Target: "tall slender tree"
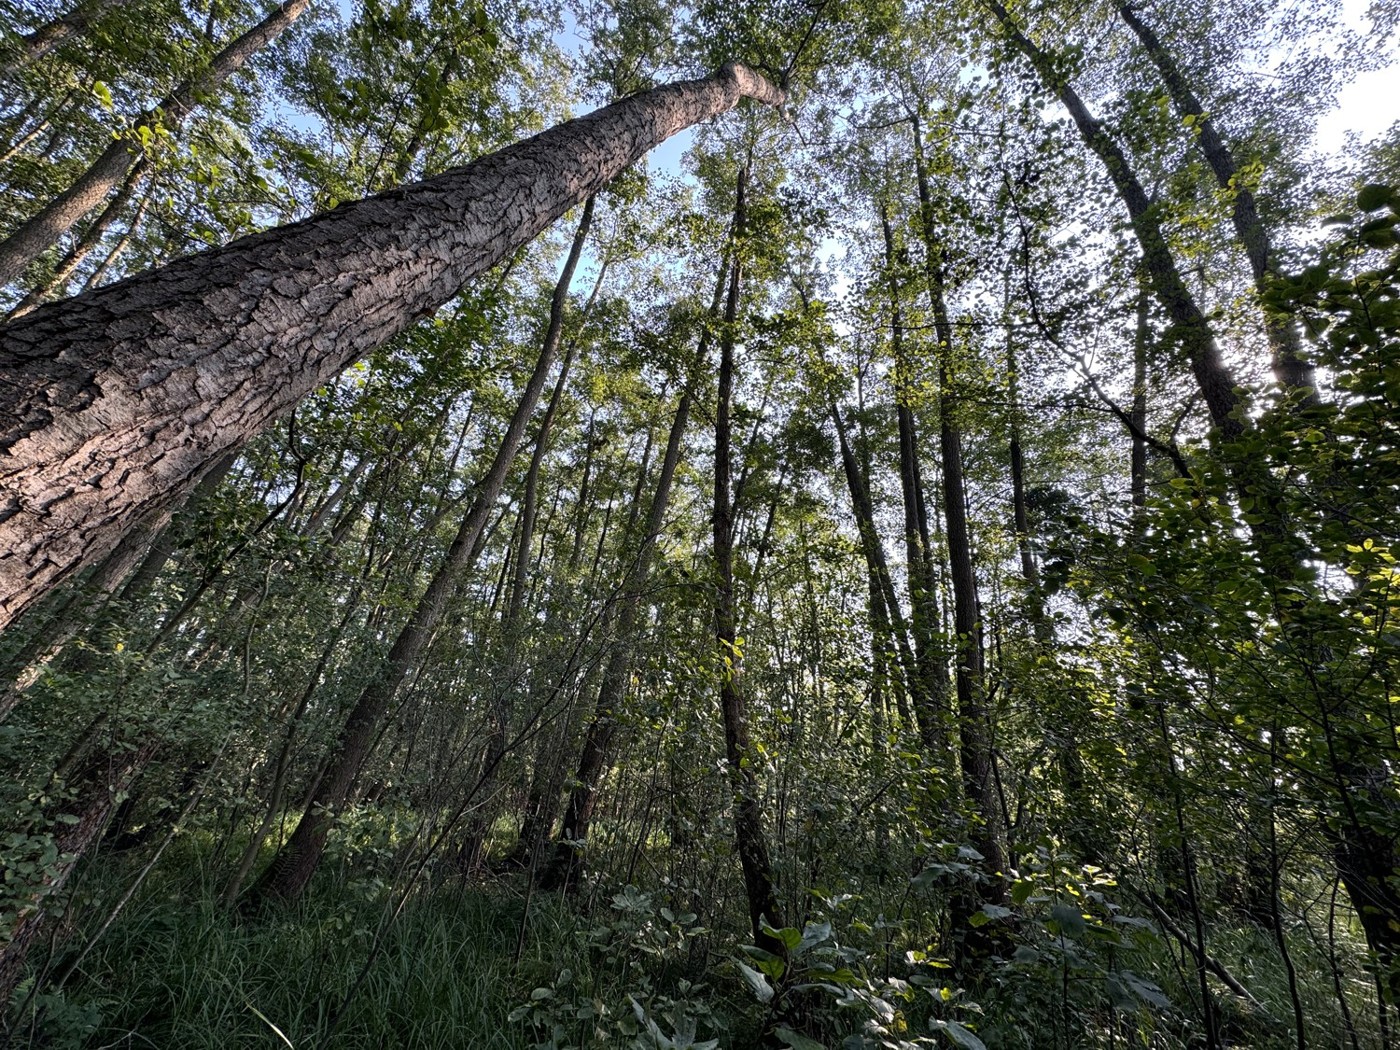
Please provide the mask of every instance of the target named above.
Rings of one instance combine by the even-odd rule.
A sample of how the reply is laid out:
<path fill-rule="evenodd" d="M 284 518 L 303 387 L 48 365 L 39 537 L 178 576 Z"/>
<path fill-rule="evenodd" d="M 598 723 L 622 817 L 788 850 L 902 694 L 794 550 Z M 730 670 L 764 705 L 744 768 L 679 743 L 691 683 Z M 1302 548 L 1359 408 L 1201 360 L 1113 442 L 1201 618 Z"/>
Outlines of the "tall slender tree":
<path fill-rule="evenodd" d="M 0 243 L 0 285 L 19 277 L 28 265 L 110 195 L 142 159 L 141 140 L 117 134 L 95 162 L 69 187 Z M 147 129 L 146 138 L 156 132 L 151 129 L 177 129 L 203 99 L 218 89 L 257 53 L 283 34 L 309 6 L 311 0 L 286 0 L 260 22 L 223 48 L 197 76 L 182 84 L 156 106 L 134 117 L 132 127 Z"/>
<path fill-rule="evenodd" d="M 301 895 L 319 863 L 335 812 L 345 804 L 355 786 L 386 713 L 403 683 L 420 664 L 477 549 L 487 519 L 491 516 L 527 426 L 552 370 L 564 327 L 568 291 L 593 219 L 595 197 L 588 197 L 573 242 L 551 300 L 549 320 L 539 358 L 488 471 L 477 486 L 470 509 L 466 513 L 444 559 L 380 667 L 360 695 L 348 717 L 336 749 L 312 799 L 294 831 L 257 884 L 256 893 L 263 897 L 294 899 Z"/>

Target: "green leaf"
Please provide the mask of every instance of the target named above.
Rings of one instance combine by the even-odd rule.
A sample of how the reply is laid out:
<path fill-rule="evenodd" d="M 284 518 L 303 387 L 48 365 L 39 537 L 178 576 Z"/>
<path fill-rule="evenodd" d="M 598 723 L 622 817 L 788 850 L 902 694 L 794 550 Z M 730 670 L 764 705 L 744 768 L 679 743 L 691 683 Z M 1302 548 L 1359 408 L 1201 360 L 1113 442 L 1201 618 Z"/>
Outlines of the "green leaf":
<path fill-rule="evenodd" d="M 1087 926 L 1079 909 L 1072 905 L 1064 903 L 1057 903 L 1051 909 L 1051 920 L 1059 932 L 1068 936 L 1078 936 L 1086 930 Z"/>
<path fill-rule="evenodd" d="M 792 1030 L 784 1026 L 778 1026 L 773 1033 L 791 1050 L 826 1050 L 824 1044 Z"/>
<path fill-rule="evenodd" d="M 954 1044 L 967 1050 L 987 1050 L 985 1044 L 972 1032 L 957 1022 L 951 1021 L 935 1021 L 934 1026 L 946 1033 Z"/>
<path fill-rule="evenodd" d="M 830 939 L 832 935 L 832 925 L 828 922 L 817 924 L 808 924 L 803 931 L 800 941 L 796 948 L 796 953 L 800 954 Z"/>
<path fill-rule="evenodd" d="M 742 975 L 760 1002 L 765 1003 L 771 1001 L 774 995 L 774 990 L 761 973 L 739 961 L 737 964 Z"/>
<path fill-rule="evenodd" d="M 762 932 L 782 943 L 786 950 L 790 951 L 798 947 L 802 940 L 803 934 L 795 928 L 787 928 L 777 929 L 762 921 L 761 926 Z"/>
<path fill-rule="evenodd" d="M 1126 559 L 1129 565 L 1144 575 L 1151 575 L 1156 572 L 1156 568 L 1153 562 L 1144 556 L 1137 554 L 1129 554 Z"/>
<path fill-rule="evenodd" d="M 1173 1005 L 1160 988 L 1155 984 L 1127 970 L 1119 971 L 1117 975 L 1124 985 L 1145 1002 L 1164 1010 L 1172 1009 Z"/>
<path fill-rule="evenodd" d="M 1391 199 L 1395 192 L 1392 187 L 1373 183 L 1365 185 L 1358 193 L 1357 198 L 1358 206 L 1365 211 L 1373 211 L 1384 207 Z"/>

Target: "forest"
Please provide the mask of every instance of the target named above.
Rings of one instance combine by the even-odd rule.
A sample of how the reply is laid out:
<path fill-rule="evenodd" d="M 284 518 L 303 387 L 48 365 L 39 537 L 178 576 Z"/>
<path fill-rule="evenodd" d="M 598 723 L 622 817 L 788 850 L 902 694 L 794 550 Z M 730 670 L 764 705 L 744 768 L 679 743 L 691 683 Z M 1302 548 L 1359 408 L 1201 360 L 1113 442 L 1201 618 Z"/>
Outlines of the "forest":
<path fill-rule="evenodd" d="M 1400 181 L 1400 7 L 1378 0 L 258 0 L 0 0 L 0 1048 L 482 1048 L 486 1050 L 1381 1049 L 1400 1046 L 1400 620 Z M 1360 84 L 1391 117 L 1350 133 Z"/>

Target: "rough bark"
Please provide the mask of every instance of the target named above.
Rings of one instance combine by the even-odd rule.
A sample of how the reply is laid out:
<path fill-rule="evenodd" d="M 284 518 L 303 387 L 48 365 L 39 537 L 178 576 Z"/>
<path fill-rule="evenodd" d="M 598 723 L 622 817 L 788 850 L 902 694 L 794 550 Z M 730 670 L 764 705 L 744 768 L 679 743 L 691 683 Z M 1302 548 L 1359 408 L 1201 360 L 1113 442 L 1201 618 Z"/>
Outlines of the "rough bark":
<path fill-rule="evenodd" d="M 0 628 L 61 578 L 105 553 L 152 508 L 176 499 L 208 463 L 241 444 L 348 365 L 448 300 L 470 279 L 496 264 L 671 134 L 730 109 L 745 95 L 778 106 L 785 95 L 742 66 L 729 65 L 706 79 L 676 83 L 636 95 L 425 182 L 340 207 L 326 214 L 251 237 L 36 311 L 0 330 Z"/>
<path fill-rule="evenodd" d="M 97 621 L 113 621 L 113 595 L 121 607 L 131 607 L 148 593 L 173 552 L 182 532 L 182 518 L 216 490 L 237 457 L 229 455 L 205 474 L 191 494 L 187 509 L 172 515 L 163 511 L 125 536 L 84 583 L 46 617 L 38 619 L 20 646 L 1 666 L 0 680 L 7 684 L 0 692 L 0 721 L 4 720 L 21 699 L 25 690 L 37 679 L 37 669 L 54 658 L 75 635 Z M 72 660 L 60 656 L 65 671 L 74 671 L 93 658 L 89 651 Z"/>
<path fill-rule="evenodd" d="M 79 179 L 0 243 L 0 285 L 14 280 L 39 256 L 109 195 L 124 179 L 143 154 L 130 137 L 122 136 L 113 138 L 104 151 Z M 182 84 L 156 106 L 134 118 L 131 126 L 174 129 L 198 106 L 199 100 L 215 91 L 258 51 L 281 35 L 307 8 L 311 0 L 287 0 L 257 25 L 223 48 L 199 75 Z"/>
<path fill-rule="evenodd" d="M 380 667 L 357 699 L 316 793 L 292 835 L 254 888 L 255 896 L 292 900 L 300 896 L 319 864 L 335 812 L 344 806 L 355 786 L 387 712 L 400 687 L 419 664 L 445 614 L 461 578 L 475 556 L 483 528 L 494 509 L 509 470 L 553 365 L 562 333 L 567 293 L 591 224 L 595 197 L 589 197 L 553 297 L 549 323 L 539 358 L 486 476 L 479 482 L 472 502 L 444 559 Z"/>

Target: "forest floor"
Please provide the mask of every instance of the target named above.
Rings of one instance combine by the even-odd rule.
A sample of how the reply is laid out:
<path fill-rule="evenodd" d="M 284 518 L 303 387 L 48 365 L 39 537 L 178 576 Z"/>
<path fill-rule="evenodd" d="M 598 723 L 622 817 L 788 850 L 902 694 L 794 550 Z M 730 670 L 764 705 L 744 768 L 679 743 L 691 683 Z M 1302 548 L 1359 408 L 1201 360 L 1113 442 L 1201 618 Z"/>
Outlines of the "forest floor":
<path fill-rule="evenodd" d="M 889 981 L 890 966 L 915 957 L 886 933 L 884 961 L 868 949 L 840 948 L 859 972 L 842 1007 L 830 984 L 791 994 L 781 1009 L 757 1002 L 738 965 L 745 958 L 736 929 L 708 929 L 635 887 L 612 887 L 569 898 L 529 890 L 523 873 L 437 881 L 423 872 L 407 899 L 396 888 L 390 851 L 355 852 L 326 867 L 303 901 L 250 914 L 220 905 L 219 870 L 209 834 L 184 835 L 90 950 L 83 948 L 110 914 L 113 886 L 82 885 L 75 899 L 110 904 L 80 909 L 90 926 L 69 925 L 47 965 L 45 991 L 23 999 L 9 1046 L 100 1047 L 480 1048 L 487 1050 L 581 1047 L 691 1048 L 921 1046 L 1185 1048 L 1201 1044 L 1188 1019 L 1196 989 L 1188 958 L 1159 936 L 1143 938 L 1116 959 L 1106 1011 L 1091 1006 L 1103 977 L 1063 934 L 1060 954 L 1008 943 L 1005 963 L 970 981 L 932 970 L 939 980 Z M 1291 1002 L 1274 939 L 1245 924 L 1210 931 L 1211 952 L 1248 985 L 1259 1004 L 1249 1007 L 1216 983 L 1213 992 L 1226 1046 L 1265 1048 L 1300 1046 L 1289 1025 Z M 1330 966 L 1295 951 L 1311 1046 L 1383 1050 L 1371 989 L 1355 983 L 1345 990 L 1355 1039 L 1340 1012 Z M 881 996 L 898 1007 L 883 1026 L 891 1041 L 849 1042 L 879 1018 Z M 928 1029 L 936 1016 L 961 1018 L 935 1042 L 900 1042 Z M 826 944 L 858 941 L 871 925 L 855 917 Z M 975 1030 L 985 1042 L 961 1042 L 961 1034 Z M 1133 977 L 1153 973 L 1161 985 Z"/>

